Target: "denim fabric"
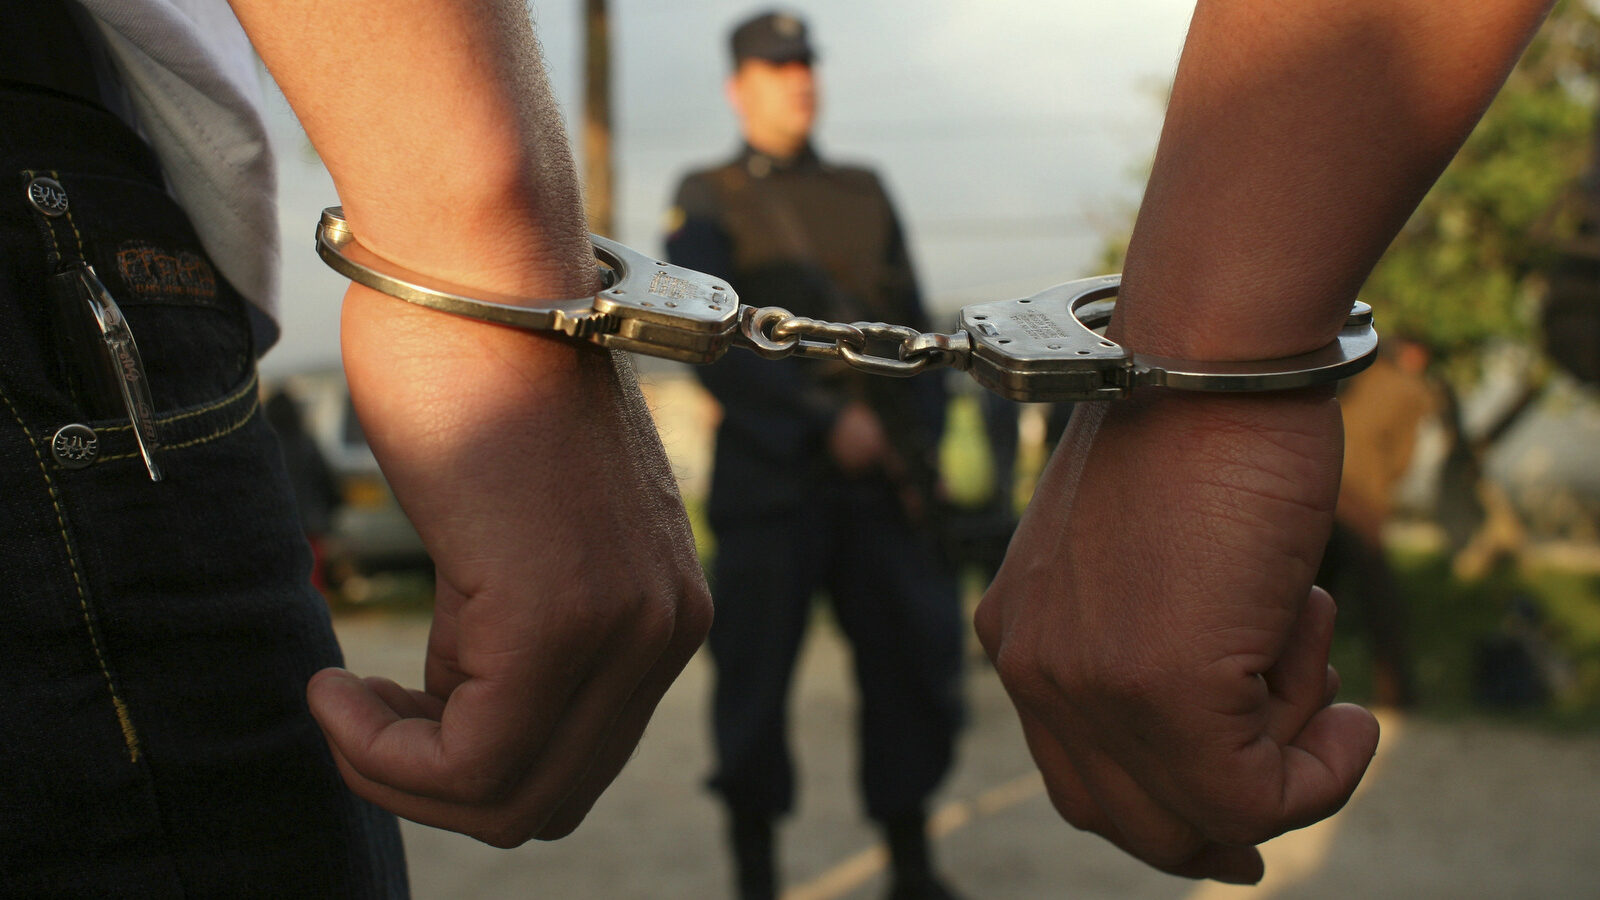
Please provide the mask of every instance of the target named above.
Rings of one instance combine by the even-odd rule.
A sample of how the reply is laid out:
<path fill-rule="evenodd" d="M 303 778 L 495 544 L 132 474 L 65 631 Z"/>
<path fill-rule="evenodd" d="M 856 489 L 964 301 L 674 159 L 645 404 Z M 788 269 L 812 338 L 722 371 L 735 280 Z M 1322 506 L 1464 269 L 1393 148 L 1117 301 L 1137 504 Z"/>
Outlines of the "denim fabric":
<path fill-rule="evenodd" d="M 322 599 L 309 584 L 310 556 L 299 530 L 280 453 L 259 410 L 254 358 L 244 302 L 211 268 L 182 212 L 167 198 L 147 149 L 112 116 L 89 104 L 21 88 L 0 91 L 0 812 L 0 896 L 388 897 L 407 894 L 397 823 L 345 789 L 304 700 L 304 685 L 313 671 L 342 662 Z M 52 310 L 49 242 L 69 233 L 122 308 L 142 354 L 156 411 L 163 482 L 149 480 L 126 418 L 94 418 L 93 379 L 81 379 L 82 348 L 73 349 Z M 70 231 L 44 231 L 24 195 L 29 172 L 51 172 L 70 197 Z M 96 429 L 100 455 L 86 468 L 67 468 L 51 452 L 55 430 L 74 422 Z"/>

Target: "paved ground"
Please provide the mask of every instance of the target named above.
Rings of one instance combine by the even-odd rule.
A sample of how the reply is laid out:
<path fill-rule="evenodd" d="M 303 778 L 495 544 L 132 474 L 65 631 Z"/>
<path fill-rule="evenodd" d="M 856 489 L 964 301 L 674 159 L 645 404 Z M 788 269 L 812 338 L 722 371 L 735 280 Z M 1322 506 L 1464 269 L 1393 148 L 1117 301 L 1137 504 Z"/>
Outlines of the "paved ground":
<path fill-rule="evenodd" d="M 944 869 L 971 900 L 1071 897 L 1152 900 L 1224 900 L 1231 897 L 1272 898 L 1600 898 L 1600 738 L 1559 736 L 1484 723 L 1441 723 L 1385 717 L 1385 742 L 1361 793 L 1334 820 L 1267 845 L 1268 881 L 1253 890 L 1198 884 L 1153 873 L 1096 839 L 1073 831 L 1053 816 L 994 674 L 974 659 L 967 682 L 972 714 L 958 770 L 940 799 L 938 852 Z M 405 830 L 413 887 L 418 898 L 719 898 L 729 896 L 716 808 L 698 785 L 709 763 L 706 730 L 707 666 L 697 657 L 664 701 L 636 758 L 576 834 L 560 842 L 501 852 L 458 836 L 410 824 Z M 803 659 L 794 718 L 803 783 L 800 811 L 781 834 L 789 900 L 862 900 L 883 895 L 882 864 L 873 833 L 860 819 L 852 781 L 853 702 L 847 654 L 828 628 L 817 628 Z M 413 617 L 357 614 L 336 621 L 353 670 L 418 684 L 427 621 Z"/>

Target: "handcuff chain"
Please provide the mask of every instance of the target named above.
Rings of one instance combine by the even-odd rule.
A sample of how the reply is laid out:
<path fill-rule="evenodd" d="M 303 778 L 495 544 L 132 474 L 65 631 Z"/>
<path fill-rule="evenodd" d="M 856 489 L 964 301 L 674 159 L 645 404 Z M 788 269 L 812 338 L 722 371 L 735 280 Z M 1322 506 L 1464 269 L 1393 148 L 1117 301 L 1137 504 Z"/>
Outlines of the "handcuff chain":
<path fill-rule="evenodd" d="M 972 344 L 966 331 L 950 334 L 923 332 L 909 326 L 877 322 L 839 323 L 798 316 L 782 307 L 741 308 L 740 329 L 743 344 L 764 358 L 777 359 L 792 355 L 839 360 L 858 370 L 872 374 L 905 377 L 938 368 L 965 370 L 970 367 Z M 894 346 L 894 356 L 881 355 L 872 351 L 890 344 Z"/>

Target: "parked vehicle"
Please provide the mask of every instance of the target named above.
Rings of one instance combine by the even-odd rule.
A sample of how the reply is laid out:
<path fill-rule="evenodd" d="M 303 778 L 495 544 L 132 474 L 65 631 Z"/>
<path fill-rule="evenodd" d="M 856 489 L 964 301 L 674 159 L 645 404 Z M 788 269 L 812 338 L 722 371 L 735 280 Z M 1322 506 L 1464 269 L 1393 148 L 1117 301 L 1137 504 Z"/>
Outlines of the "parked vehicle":
<path fill-rule="evenodd" d="M 342 373 L 333 371 L 295 374 L 283 377 L 268 392 L 281 391 L 294 401 L 304 433 L 310 437 L 334 483 L 336 500 L 326 515 L 310 515 L 308 522 L 326 521 L 326 535 L 310 535 L 319 552 L 319 572 L 325 588 L 340 599 L 361 603 L 372 597 L 370 581 L 377 574 L 398 571 L 426 571 L 432 564 L 421 540 L 394 497 L 368 445 L 354 411 Z M 294 453 L 286 450 L 286 457 L 295 469 Z M 303 498 L 302 504 L 317 502 L 312 498 Z"/>

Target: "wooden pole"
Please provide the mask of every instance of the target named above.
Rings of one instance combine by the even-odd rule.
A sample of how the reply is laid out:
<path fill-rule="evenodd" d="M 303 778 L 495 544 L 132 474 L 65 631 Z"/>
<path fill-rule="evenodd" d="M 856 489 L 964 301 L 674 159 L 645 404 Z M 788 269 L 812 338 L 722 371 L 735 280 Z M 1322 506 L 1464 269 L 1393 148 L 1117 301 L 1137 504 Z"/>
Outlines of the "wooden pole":
<path fill-rule="evenodd" d="M 613 194 L 612 124 L 609 20 L 606 0 L 585 0 L 585 86 L 583 138 L 584 178 L 587 216 L 590 230 L 600 235 L 615 236 L 615 218 Z"/>

